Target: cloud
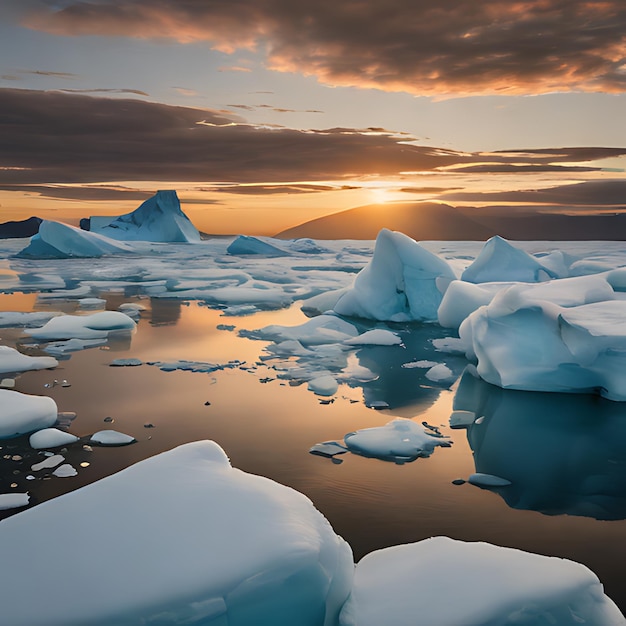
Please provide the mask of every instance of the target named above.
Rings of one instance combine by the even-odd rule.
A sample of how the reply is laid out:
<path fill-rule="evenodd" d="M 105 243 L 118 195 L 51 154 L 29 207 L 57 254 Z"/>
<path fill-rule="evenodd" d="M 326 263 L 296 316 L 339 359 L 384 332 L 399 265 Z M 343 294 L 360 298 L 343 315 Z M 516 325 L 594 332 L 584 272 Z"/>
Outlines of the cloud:
<path fill-rule="evenodd" d="M 546 189 L 484 193 L 456 193 L 443 195 L 441 199 L 447 201 L 482 202 L 488 203 L 507 202 L 579 206 L 626 206 L 626 180 L 607 180 L 605 181 L 589 181 L 575 184 L 561 185 Z"/>
<path fill-rule="evenodd" d="M 189 97 L 193 97 L 199 95 L 197 91 L 193 89 L 182 87 L 175 87 L 177 86 L 171 88 L 181 95 Z"/>
<path fill-rule="evenodd" d="M 24 194 L 34 194 L 51 198 L 56 198 L 68 200 L 97 201 L 133 200 L 141 202 L 149 198 L 154 193 L 151 191 L 143 191 L 120 187 L 82 186 L 78 187 L 68 186 L 38 185 L 16 185 L 5 184 L 1 187 L 5 191 L 9 191 L 20 192 Z"/>
<path fill-rule="evenodd" d="M 65 93 L 88 94 L 106 93 L 127 94 L 131 94 L 143 96 L 147 97 L 150 95 L 143 91 L 138 90 L 134 89 L 125 89 L 103 88 L 97 88 L 93 89 L 62 89 L 58 90 Z"/>
<path fill-rule="evenodd" d="M 323 113 L 323 111 L 315 109 L 307 109 L 303 110 L 278 107 L 272 105 L 266 104 L 251 105 L 247 104 L 228 104 L 225 106 L 233 108 L 237 108 L 248 111 L 253 111 L 257 109 L 264 109 L 269 110 L 273 112 L 280 113 Z"/>
<path fill-rule="evenodd" d="M 455 172 L 471 173 L 536 173 L 559 172 L 563 173 L 570 172 L 582 172 L 601 171 L 602 167 L 576 166 L 569 166 L 546 164 L 527 165 L 525 164 L 498 164 L 489 163 L 477 165 L 461 166 L 454 169 Z"/>
<path fill-rule="evenodd" d="M 36 70 L 23 70 L 18 73 L 22 74 L 43 76 L 50 77 L 72 80 L 77 78 L 79 76 L 77 74 L 65 72 L 46 71 Z"/>
<path fill-rule="evenodd" d="M 241 185 L 219 186 L 201 189 L 204 191 L 230 193 L 234 193 L 244 195 L 265 195 L 282 194 L 305 193 L 311 193 L 352 189 L 356 189 L 359 187 L 344 185 L 339 186 L 337 185 L 292 184 L 268 185 L 259 184 L 255 185 Z"/>
<path fill-rule="evenodd" d="M 476 3 L 465 0 L 343 0 L 324 0 L 314 3 L 273 0 L 97 0 L 66 0 L 61 4 L 49 0 L 24 18 L 26 26 L 63 35 L 113 35 L 140 38 L 163 38 L 164 34 L 181 42 L 207 41 L 216 49 L 229 53 L 242 49 L 267 51 L 267 64 L 271 69 L 314 75 L 327 84 L 357 86 L 435 96 L 457 94 L 537 94 L 557 91 L 626 92 L 626 5 L 620 0 L 482 0 Z"/>
<path fill-rule="evenodd" d="M 147 180 L 265 182 L 330 180 L 363 175 L 393 175 L 403 171 L 425 171 L 448 165 L 472 162 L 476 157 L 448 150 L 411 145 L 400 141 L 406 137 L 346 128 L 309 131 L 251 126 L 235 114 L 212 110 L 167 105 L 132 99 L 94 97 L 76 94 L 12 89 L 0 89 L 0 182 L 18 184 L 97 182 L 124 180 Z"/>
<path fill-rule="evenodd" d="M 248 73 L 252 71 L 251 68 L 243 66 L 222 66 L 218 68 L 219 73 L 220 72 L 239 72 Z"/>

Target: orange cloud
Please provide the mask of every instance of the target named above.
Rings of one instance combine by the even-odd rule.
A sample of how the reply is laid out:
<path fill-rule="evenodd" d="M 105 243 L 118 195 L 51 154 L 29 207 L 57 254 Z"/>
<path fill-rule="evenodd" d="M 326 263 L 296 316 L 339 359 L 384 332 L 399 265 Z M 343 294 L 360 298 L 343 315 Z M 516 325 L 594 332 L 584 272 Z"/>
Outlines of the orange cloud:
<path fill-rule="evenodd" d="M 280 71 L 298 71 L 330 84 L 369 87 L 431 96 L 471 94 L 533 94 L 571 90 L 619 92 L 626 91 L 626 5 L 620 0 L 593 1 L 589 0 L 483 0 L 474 3 L 463 0 L 354 0 L 287 3 L 281 0 L 185 0 L 93 0 L 88 3 L 70 0 L 61 9 L 41 8 L 30 14 L 26 21 L 27 26 L 63 35 L 99 34 L 146 38 L 171 38 L 182 42 L 209 41 L 214 48 L 230 53 L 238 49 L 265 49 L 268 67 Z"/>

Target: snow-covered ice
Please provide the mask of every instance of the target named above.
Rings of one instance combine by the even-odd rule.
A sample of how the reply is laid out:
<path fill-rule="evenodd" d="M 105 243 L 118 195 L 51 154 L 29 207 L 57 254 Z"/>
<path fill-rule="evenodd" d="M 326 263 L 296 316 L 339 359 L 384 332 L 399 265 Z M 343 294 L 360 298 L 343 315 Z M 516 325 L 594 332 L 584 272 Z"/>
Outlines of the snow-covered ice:
<path fill-rule="evenodd" d="M 59 222 L 44 220 L 41 225 L 38 233 L 31 238 L 29 245 L 18 253 L 18 257 L 40 259 L 96 258 L 104 255 L 126 253 L 133 252 L 132 248 L 123 243 L 95 233 L 84 231 L 78 228 Z"/>
<path fill-rule="evenodd" d="M 434 626 L 500 626 L 557 624 L 561 626 L 577 626 L 582 623 L 597 626 L 622 626 L 626 621 L 613 602 L 604 594 L 602 585 L 595 574 L 583 565 L 564 559 L 539 555 L 480 542 L 463 542 L 444 537 L 435 537 L 415 543 L 396 546 L 369 553 L 357 565 L 352 593 L 340 616 L 340 626 L 405 626 L 415 624 Z"/>
<path fill-rule="evenodd" d="M 2 345 L 0 348 L 0 373 L 17 372 L 21 372 L 33 370 L 50 369 L 57 367 L 59 362 L 54 358 L 50 357 L 34 357 L 23 354 L 11 347 Z"/>
<path fill-rule="evenodd" d="M 53 399 L 45 396 L 36 396 L 5 389 L 0 389 L 0 439 L 10 438 L 52 426 L 57 421 L 57 405 Z"/>
<path fill-rule="evenodd" d="M 90 443 L 95 443 L 104 446 L 124 446 L 136 442 L 135 438 L 129 435 L 113 430 L 102 430 L 93 434 L 90 439 Z"/>
<path fill-rule="evenodd" d="M 273 257 L 287 256 L 290 253 L 278 245 L 273 244 L 256 237 L 240 235 L 227 247 L 227 252 L 232 255 L 259 255 Z"/>
<path fill-rule="evenodd" d="M 36 339 L 50 341 L 60 339 L 82 339 L 86 340 L 107 338 L 111 333 L 120 332 L 133 332 L 136 328 L 136 323 L 128 316 L 122 313 L 114 311 L 105 311 L 86 315 L 65 315 L 52 318 L 40 328 L 26 329 L 24 332 Z"/>
<path fill-rule="evenodd" d="M 79 438 L 67 432 L 62 431 L 56 428 L 46 428 L 33 433 L 29 438 L 29 444 L 34 449 L 44 449 L 65 446 L 78 441 Z"/>
<path fill-rule="evenodd" d="M 58 454 L 47 457 L 43 460 L 39 462 L 32 465 L 31 470 L 35 472 L 41 471 L 41 470 L 54 468 L 60 465 L 64 460 L 65 462 L 65 457 Z"/>
<path fill-rule="evenodd" d="M 10 493 L 0 494 L 0 510 L 4 510 L 23 507 L 29 504 L 30 497 L 28 493 L 20 493 L 16 492 L 14 493 Z"/>
<path fill-rule="evenodd" d="M 117 474 L 13 516 L 0 524 L 0 545 L 4 560 L 11 565 L 11 577 L 5 577 L 0 593 L 3 621 L 14 626 L 69 626 L 81 624 L 198 623 L 235 626 L 266 625 L 333 626 L 351 588 L 353 569 L 352 551 L 304 495 L 267 479 L 232 468 L 223 450 L 213 442 L 202 441 L 185 445 L 141 462 Z M 106 549 L 98 550 L 97 563 L 80 555 L 72 559 L 67 546 L 94 546 L 94 540 Z M 48 567 L 33 567 L 33 560 L 24 558 L 25 545 L 41 564 L 55 564 L 54 576 Z M 24 602 L 24 588 L 38 601 Z"/>
<path fill-rule="evenodd" d="M 361 345 L 379 345 L 386 346 L 401 345 L 402 341 L 398 334 L 392 331 L 380 328 L 367 331 L 364 333 L 352 338 L 344 340 L 343 344 L 356 346 Z"/>
<path fill-rule="evenodd" d="M 412 461 L 420 457 L 429 457 L 437 446 L 449 447 L 451 444 L 449 439 L 425 429 L 422 425 L 407 419 L 396 419 L 383 426 L 364 429 L 345 435 L 344 442 L 350 451 L 366 456 L 398 462 Z"/>
<path fill-rule="evenodd" d="M 195 243 L 200 241 L 200 234 L 196 228 L 182 210 L 176 191 L 172 190 L 160 190 L 131 213 L 125 214 L 114 218 L 94 216 L 90 218 L 90 230 L 94 232 L 116 240 L 133 241 L 168 242 L 176 242 Z"/>
<path fill-rule="evenodd" d="M 418 243 L 404 234 L 383 229 L 379 232 L 371 261 L 357 276 L 351 289 L 342 295 L 335 304 L 334 310 L 337 314 L 383 321 L 436 321 L 438 308 L 446 288 L 456 277 L 451 267 L 441 258 L 427 250 Z"/>

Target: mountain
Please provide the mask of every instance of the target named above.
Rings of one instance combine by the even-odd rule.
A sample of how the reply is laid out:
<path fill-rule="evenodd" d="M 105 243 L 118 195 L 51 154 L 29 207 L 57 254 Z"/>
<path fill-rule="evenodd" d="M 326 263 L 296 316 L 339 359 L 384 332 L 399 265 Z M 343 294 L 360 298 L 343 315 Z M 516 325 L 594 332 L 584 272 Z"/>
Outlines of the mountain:
<path fill-rule="evenodd" d="M 181 209 L 178 197 L 175 190 L 160 190 L 131 213 L 112 218 L 95 216 L 89 218 L 89 230 L 113 239 L 131 241 L 174 242 L 184 242 L 191 243 L 200 241 L 200 234 L 193 224 Z M 87 225 L 87 220 L 81 220 L 81 226 Z"/>
<path fill-rule="evenodd" d="M 25 220 L 17 221 L 9 221 L 0 224 L 0 239 L 15 238 L 21 238 L 30 237 L 36 234 L 39 230 L 42 219 L 34 216 Z"/>
<path fill-rule="evenodd" d="M 401 232 L 417 240 L 484 240 L 495 234 L 486 226 L 482 225 L 467 217 L 453 207 L 445 204 L 427 203 L 390 203 L 366 205 L 316 219 L 278 233 L 276 238 L 294 238 L 309 237 L 315 239 L 374 239 L 382 228 Z"/>

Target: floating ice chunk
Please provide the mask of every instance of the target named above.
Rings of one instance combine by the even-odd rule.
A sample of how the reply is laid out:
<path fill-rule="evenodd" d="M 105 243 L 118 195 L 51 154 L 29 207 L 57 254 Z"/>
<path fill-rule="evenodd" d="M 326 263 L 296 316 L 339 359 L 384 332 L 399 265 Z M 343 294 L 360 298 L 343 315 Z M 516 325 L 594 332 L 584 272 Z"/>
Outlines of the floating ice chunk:
<path fill-rule="evenodd" d="M 56 468 L 52 473 L 54 476 L 63 478 L 76 476 L 78 473 L 76 469 L 72 465 L 68 464 L 63 464 Z"/>
<path fill-rule="evenodd" d="M 357 358 L 353 356 L 352 358 L 349 358 L 347 363 L 338 377 L 340 380 L 348 382 L 356 382 L 360 383 L 373 381 L 378 379 L 379 375 L 359 363 Z"/>
<path fill-rule="evenodd" d="M 449 419 L 449 423 L 451 428 L 464 428 L 474 423 L 476 418 L 476 414 L 472 411 L 466 410 L 454 410 L 451 415 Z"/>
<path fill-rule="evenodd" d="M 461 277 L 463 281 L 478 283 L 502 281 L 538 282 L 558 277 L 556 273 L 544 266 L 535 258 L 526 252 L 512 245 L 502 237 L 496 236 L 488 240 L 478 256 L 474 261 L 463 273 Z"/>
<path fill-rule="evenodd" d="M 11 574 L 0 588 L 3 621 L 11 625 L 90 624 L 96 615 L 100 624 L 200 623 L 236 626 L 262 625 L 332 626 L 337 623 L 338 614 L 350 591 L 354 568 L 351 550 L 304 495 L 267 479 L 232 469 L 224 452 L 213 442 L 195 442 L 147 459 L 117 474 L 44 503 L 1 522 L 0 543 L 4 560 L 11 565 Z M 67 559 L 67 545 L 90 545 L 95 537 L 108 548 L 99 552 L 97 568 L 89 559 Z M 55 563 L 55 576 L 46 568 L 32 568 L 32 561 L 23 558 L 25 544 L 41 563 Z M 59 602 L 66 596 L 68 580 L 72 581 L 72 602 Z M 28 588 L 38 602 L 24 602 L 23 589 Z M 54 528 L 54 541 L 50 540 L 49 528 Z"/>
<path fill-rule="evenodd" d="M 331 396 L 337 392 L 338 388 L 337 380 L 330 374 L 324 374 L 326 375 L 319 376 L 309 381 L 308 385 L 308 389 L 317 395 L 326 396 Z"/>
<path fill-rule="evenodd" d="M 29 503 L 30 497 L 28 493 L 8 493 L 4 494 L 0 494 L 0 510 L 5 510 L 27 506 Z"/>
<path fill-rule="evenodd" d="M 66 458 L 59 454 L 47 457 L 42 461 L 31 466 L 31 470 L 36 472 L 45 469 L 50 469 L 55 467 L 62 463 Z"/>
<path fill-rule="evenodd" d="M 430 341 L 435 349 L 435 350 L 451 354 L 465 354 L 467 350 L 467 342 L 460 338 L 452 337 L 444 337 L 442 338 L 436 338 Z"/>
<path fill-rule="evenodd" d="M 321 315 L 297 326 L 289 326 L 271 325 L 258 330 L 250 331 L 243 330 L 239 332 L 240 335 L 248 338 L 279 342 L 290 340 L 296 340 L 305 346 L 338 343 L 355 336 L 359 334 L 355 326 L 334 315 Z"/>
<path fill-rule="evenodd" d="M 233 369 L 242 365 L 242 362 L 238 360 L 233 360 L 223 364 L 219 364 L 207 362 L 184 360 L 177 360 L 179 361 L 167 362 L 148 362 L 148 365 L 153 365 L 158 367 L 163 371 L 170 372 L 178 370 L 205 373 L 210 373 L 227 369 Z"/>
<path fill-rule="evenodd" d="M 338 301 L 348 290 L 348 287 L 335 290 L 327 291 L 307 299 L 302 302 L 301 309 L 304 314 L 310 317 L 316 316 L 330 311 L 334 308 Z"/>
<path fill-rule="evenodd" d="M 13 389 L 15 386 L 15 379 L 9 378 L 3 378 L 0 382 L 0 388 L 7 389 Z"/>
<path fill-rule="evenodd" d="M 421 425 L 406 419 L 396 419 L 383 426 L 364 429 L 348 434 L 344 437 L 344 442 L 350 451 L 366 456 L 399 462 L 412 461 L 420 457 L 429 457 L 437 446 L 449 447 L 451 443 L 449 439 L 428 431 Z"/>
<path fill-rule="evenodd" d="M 62 314 L 58 312 L 0 312 L 0 327 L 24 327 L 37 326 L 44 324 L 52 318 Z"/>
<path fill-rule="evenodd" d="M 501 477 L 484 473 L 474 473 L 469 476 L 468 481 L 472 485 L 489 488 L 492 487 L 502 487 L 511 485 L 510 481 Z"/>
<path fill-rule="evenodd" d="M 58 361 L 51 357 L 33 357 L 22 354 L 15 349 L 7 346 L 0 346 L 0 373 L 15 372 L 19 372 L 54 368 L 58 365 Z"/>
<path fill-rule="evenodd" d="M 77 257 L 84 258 L 100 257 L 104 255 L 134 252 L 132 248 L 126 244 L 118 242 L 98 234 L 85 231 L 63 223 L 45 220 L 41 225 L 38 233 L 31 238 L 29 245 L 15 256 L 23 258 L 50 259 L 60 259 Z"/>
<path fill-rule="evenodd" d="M 68 340 L 48 343 L 43 349 L 46 352 L 56 357 L 63 358 L 68 354 L 86 349 L 102 346 L 107 343 L 107 339 L 80 339 L 74 338 Z"/>
<path fill-rule="evenodd" d="M 106 306 L 106 300 L 104 299 L 92 297 L 88 297 L 84 298 L 80 298 L 78 301 L 79 307 L 82 309 L 104 309 Z"/>
<path fill-rule="evenodd" d="M 386 321 L 435 321 L 442 296 L 450 282 L 455 279 L 454 272 L 445 260 L 428 251 L 415 241 L 404 234 L 383 229 L 378 235 L 373 256 L 369 263 L 357 276 L 351 289 L 341 296 L 334 307 L 337 314 Z"/>
<path fill-rule="evenodd" d="M 340 616 L 340 626 L 405 626 L 418 623 L 433 626 L 470 625 L 475 626 L 523 624 L 529 626 L 556 624 L 563 626 L 576 626 L 582 623 L 598 626 L 618 626 L 626 622 L 616 605 L 603 593 L 603 587 L 594 573 L 581 564 L 564 559 L 534 554 L 484 543 L 461 542 L 445 537 L 435 537 L 416 543 L 396 546 L 376 551 L 365 556 L 357 565 L 352 593 Z"/>
<path fill-rule="evenodd" d="M 4 389 L 0 389 L 0 439 L 10 438 L 52 426 L 57 421 L 57 406 L 53 399 L 48 397 L 23 394 L 19 392 Z"/>
<path fill-rule="evenodd" d="M 289 252 L 278 246 L 269 243 L 258 238 L 244 235 L 240 235 L 227 247 L 227 252 L 232 255 L 259 255 L 271 257 L 288 256 Z"/>
<path fill-rule="evenodd" d="M 311 447 L 309 451 L 312 454 L 327 457 L 332 457 L 339 454 L 343 454 L 349 451 L 346 447 L 334 441 L 329 441 L 325 442 L 319 443 Z"/>
<path fill-rule="evenodd" d="M 124 446 L 136 442 L 135 438 L 129 435 L 113 430 L 102 430 L 93 434 L 90 439 L 90 443 L 96 443 L 103 446 Z"/>
<path fill-rule="evenodd" d="M 135 331 L 136 323 L 129 317 L 122 313 L 114 311 L 104 311 L 87 315 L 76 316 L 72 315 L 65 315 L 53 318 L 46 323 L 43 327 L 34 329 L 26 329 L 25 333 L 37 339 L 44 340 L 67 339 L 75 338 L 80 339 L 99 339 L 106 338 L 111 333 L 121 331 Z"/>
<path fill-rule="evenodd" d="M 29 444 L 34 449 L 44 449 L 58 447 L 68 445 L 79 440 L 79 438 L 69 433 L 59 430 L 56 428 L 46 428 L 33 433 L 29 438 Z"/>
<path fill-rule="evenodd" d="M 181 209 L 180 203 L 175 190 L 161 190 L 144 202 L 133 212 L 113 218 L 100 218 L 96 216 L 90 218 L 90 229 L 96 232 L 116 240 L 163 242 L 194 243 L 200 242 L 200 233 Z"/>
<path fill-rule="evenodd" d="M 126 313 L 131 312 L 141 312 L 146 310 L 146 307 L 144 305 L 137 303 L 124 303 L 118 306 L 118 311 Z"/>
<path fill-rule="evenodd" d="M 615 269 L 612 265 L 591 259 L 582 259 L 577 261 L 576 261 L 570 266 L 569 270 L 570 276 L 581 276 L 601 273 Z"/>
<path fill-rule="evenodd" d="M 426 378 L 434 382 L 447 382 L 453 380 L 455 377 L 454 373 L 445 364 L 441 363 L 430 368 L 425 374 Z"/>
<path fill-rule="evenodd" d="M 403 368 L 408 369 L 418 368 L 429 369 L 439 364 L 435 361 L 425 360 L 418 360 L 420 361 L 415 361 L 404 363 L 400 366 Z"/>
<path fill-rule="evenodd" d="M 328 248 L 323 247 L 317 242 L 312 239 L 308 238 L 301 238 L 293 241 L 289 244 L 289 249 L 300 253 L 309 254 L 321 254 L 327 252 L 329 252 Z"/>
<path fill-rule="evenodd" d="M 142 365 L 144 363 L 140 359 L 134 358 L 119 358 L 121 359 L 116 359 L 112 361 L 109 365 L 113 367 L 134 367 Z"/>
<path fill-rule="evenodd" d="M 377 345 L 386 346 L 401 345 L 402 341 L 398 334 L 386 329 L 373 329 L 371 330 L 352 338 L 343 341 L 343 343 L 347 345 Z"/>
<path fill-rule="evenodd" d="M 373 400 L 369 401 L 366 401 L 366 406 L 373 409 L 378 410 L 388 409 L 391 407 L 390 406 L 386 401 L 382 400 Z"/>

